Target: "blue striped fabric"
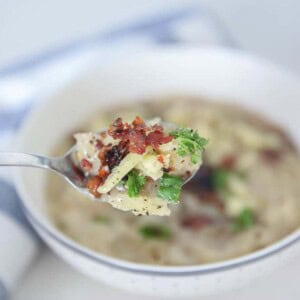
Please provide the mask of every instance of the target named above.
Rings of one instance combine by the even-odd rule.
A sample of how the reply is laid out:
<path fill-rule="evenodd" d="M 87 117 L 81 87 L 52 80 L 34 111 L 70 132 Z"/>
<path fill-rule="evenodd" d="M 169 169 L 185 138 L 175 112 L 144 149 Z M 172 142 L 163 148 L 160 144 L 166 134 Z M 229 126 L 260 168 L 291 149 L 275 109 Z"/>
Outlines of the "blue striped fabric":
<path fill-rule="evenodd" d="M 33 68 L 42 66 L 43 64 L 69 54 L 80 51 L 90 46 L 107 44 L 117 40 L 123 40 L 126 44 L 126 39 L 132 36 L 144 36 L 146 35 L 152 38 L 154 43 L 164 44 L 181 42 L 176 37 L 172 28 L 177 23 L 183 20 L 187 20 L 191 18 L 206 18 L 210 22 L 218 36 L 219 42 L 223 45 L 231 47 L 237 47 L 236 43 L 224 24 L 220 18 L 212 11 L 206 7 L 193 6 L 180 10 L 153 16 L 145 19 L 137 20 L 127 26 L 120 28 L 116 28 L 104 33 L 95 34 L 91 36 L 62 45 L 34 55 L 17 63 L 0 68 L 0 78 L 5 77 L 29 70 Z"/>
<path fill-rule="evenodd" d="M 34 233 L 29 225 L 29 223 L 25 217 L 20 204 L 20 199 L 17 194 L 12 184 L 4 181 L 0 179 L 0 211 L 4 213 L 15 220 L 16 222 L 31 233 Z M 1 233 L 1 228 L 0 231 Z"/>

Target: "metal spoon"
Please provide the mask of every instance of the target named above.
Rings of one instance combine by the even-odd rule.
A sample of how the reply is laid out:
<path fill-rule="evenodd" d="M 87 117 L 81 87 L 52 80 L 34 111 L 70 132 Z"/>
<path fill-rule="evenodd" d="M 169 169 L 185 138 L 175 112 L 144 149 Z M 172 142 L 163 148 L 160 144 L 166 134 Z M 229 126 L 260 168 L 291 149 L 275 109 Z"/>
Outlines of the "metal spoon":
<path fill-rule="evenodd" d="M 84 192 L 86 182 L 84 176 L 80 172 L 80 171 L 74 164 L 72 159 L 72 155 L 75 151 L 76 146 L 74 146 L 66 152 L 66 154 L 61 157 L 54 157 L 54 158 L 43 156 L 31 154 L 24 153 L 6 152 L 0 152 L 0 166 L 13 166 L 28 167 L 41 168 L 51 170 L 63 176 L 70 184 L 81 192 Z"/>
<path fill-rule="evenodd" d="M 40 168 L 54 171 L 65 178 L 65 180 L 69 183 L 80 192 L 88 195 L 93 197 L 86 188 L 86 178 L 81 174 L 79 169 L 75 166 L 72 160 L 72 154 L 75 150 L 75 145 L 62 157 L 56 157 L 52 158 L 38 155 L 24 153 L 4 152 L 0 152 L 0 166 L 10 166 L 29 167 Z M 185 184 L 194 177 L 198 170 L 196 170 L 185 180 L 184 184 Z"/>
<path fill-rule="evenodd" d="M 83 174 L 75 165 L 72 158 L 73 153 L 76 151 L 76 146 L 72 146 L 62 157 L 54 157 L 54 158 L 31 154 L 24 153 L 4 152 L 0 152 L 0 166 L 13 166 L 28 167 L 41 168 L 54 171 L 65 178 L 68 183 L 69 183 L 80 192 L 86 194 L 92 198 L 95 199 L 89 192 L 86 188 L 86 178 Z M 174 124 L 166 122 L 160 122 L 165 128 L 172 129 L 177 128 Z M 185 184 L 194 177 L 198 170 L 198 168 L 185 179 L 184 184 Z"/>

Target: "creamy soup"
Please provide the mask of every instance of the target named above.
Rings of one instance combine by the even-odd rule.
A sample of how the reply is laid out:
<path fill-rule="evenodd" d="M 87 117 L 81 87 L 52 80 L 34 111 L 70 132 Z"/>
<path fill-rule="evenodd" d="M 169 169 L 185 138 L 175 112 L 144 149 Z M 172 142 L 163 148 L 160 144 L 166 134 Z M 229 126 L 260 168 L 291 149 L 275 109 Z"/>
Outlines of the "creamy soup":
<path fill-rule="evenodd" d="M 125 120 L 132 120 L 137 114 L 146 119 L 158 117 L 183 127 L 189 127 L 197 129 L 200 135 L 208 138 L 209 142 L 203 155 L 203 165 L 195 177 L 183 188 L 180 204 L 171 206 L 171 215 L 166 217 L 150 216 L 136 216 L 129 212 L 121 212 L 105 203 L 93 203 L 55 175 L 49 176 L 48 199 L 49 214 L 57 228 L 72 239 L 89 248 L 106 255 L 141 263 L 168 265 L 185 265 L 200 264 L 224 260 L 240 256 L 262 248 L 278 240 L 299 227 L 300 221 L 300 159 L 293 144 L 285 133 L 275 125 L 256 115 L 234 106 L 181 97 L 134 103 L 125 107 L 116 107 L 90 117 L 87 123 L 78 128 L 84 131 L 97 131 L 101 128 L 105 128 L 119 115 Z M 54 154 L 61 154 L 74 143 L 71 132 L 67 143 L 57 146 Z M 77 127 L 73 132 L 79 132 Z"/>

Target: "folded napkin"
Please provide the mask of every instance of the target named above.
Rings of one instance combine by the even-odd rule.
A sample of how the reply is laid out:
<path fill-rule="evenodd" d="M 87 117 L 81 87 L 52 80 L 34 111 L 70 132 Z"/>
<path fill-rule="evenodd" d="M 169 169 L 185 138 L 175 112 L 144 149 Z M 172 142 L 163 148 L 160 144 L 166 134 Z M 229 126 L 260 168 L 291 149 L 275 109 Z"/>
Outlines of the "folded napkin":
<path fill-rule="evenodd" d="M 55 89 L 60 85 L 65 83 L 97 61 L 107 62 L 116 55 L 140 51 L 154 44 L 164 45 L 180 43 L 197 45 L 210 44 L 220 44 L 228 46 L 235 46 L 219 19 L 206 9 L 197 7 L 191 7 L 182 10 L 137 21 L 130 25 L 100 35 L 96 35 L 85 40 L 78 41 L 32 57 L 25 61 L 0 69 L 0 151 L 14 151 L 15 133 L 32 106 L 37 104 L 40 91 Z M 19 279 L 38 252 L 40 242 L 24 216 L 19 205 L 20 201 L 12 183 L 11 170 L 1 166 L 0 171 L 0 300 L 7 299 L 9 292 L 16 284 Z"/>

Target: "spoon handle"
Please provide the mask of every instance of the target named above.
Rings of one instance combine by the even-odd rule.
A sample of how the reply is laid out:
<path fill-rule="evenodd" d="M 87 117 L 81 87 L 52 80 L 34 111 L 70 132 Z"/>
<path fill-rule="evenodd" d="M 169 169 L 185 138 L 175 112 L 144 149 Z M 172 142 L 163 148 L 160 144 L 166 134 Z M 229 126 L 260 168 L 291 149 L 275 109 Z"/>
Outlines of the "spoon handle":
<path fill-rule="evenodd" d="M 20 166 L 27 167 L 46 168 L 50 168 L 50 160 L 46 157 L 24 153 L 6 152 L 0 152 L 0 166 Z"/>

